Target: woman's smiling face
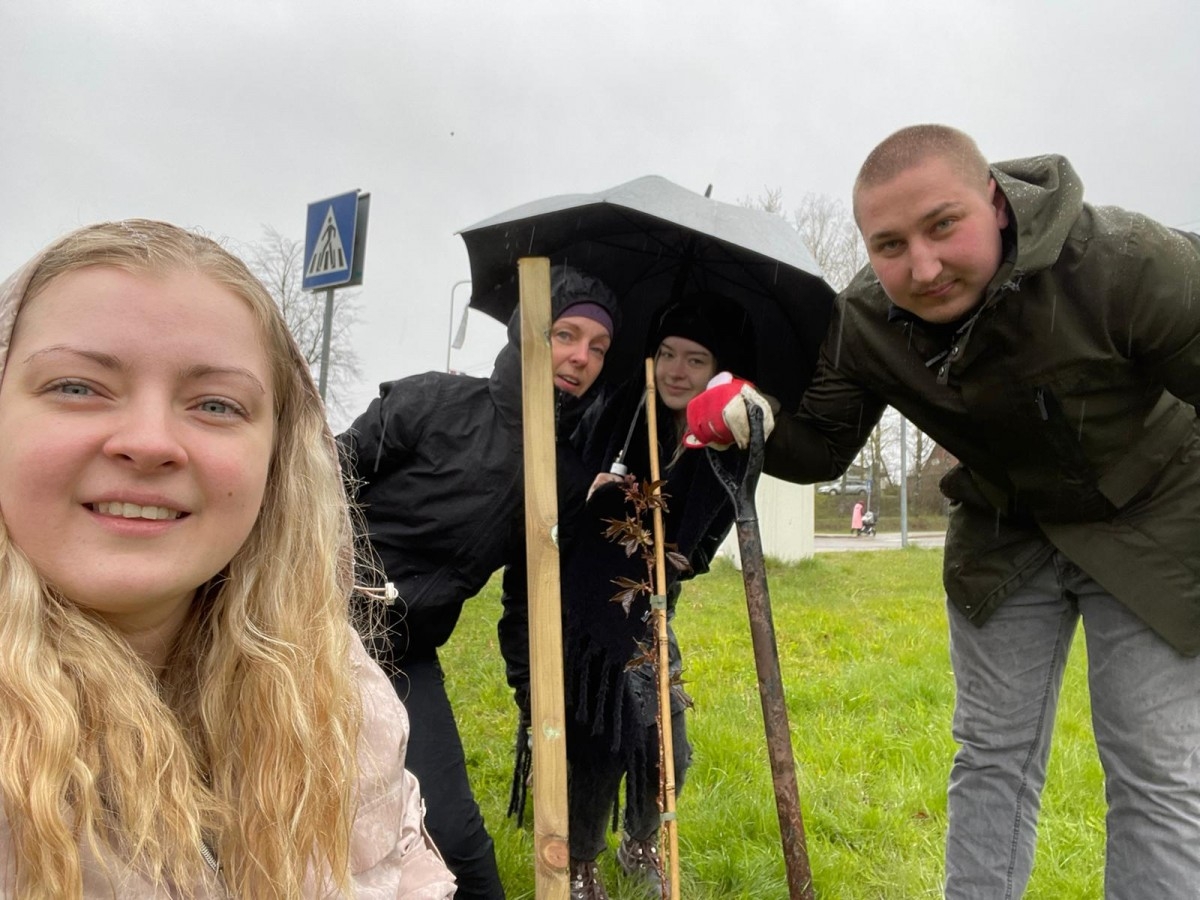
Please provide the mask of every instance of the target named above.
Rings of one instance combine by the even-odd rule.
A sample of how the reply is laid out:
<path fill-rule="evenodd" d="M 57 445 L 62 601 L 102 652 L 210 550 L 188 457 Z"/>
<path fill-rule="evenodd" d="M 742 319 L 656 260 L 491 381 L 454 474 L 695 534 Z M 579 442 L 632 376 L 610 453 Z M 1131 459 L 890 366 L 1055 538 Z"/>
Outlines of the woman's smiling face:
<path fill-rule="evenodd" d="M 20 310 L 0 388 L 0 508 L 9 536 L 47 581 L 75 604 L 93 611 L 125 633 L 157 633 L 168 641 L 186 614 L 195 589 L 222 570 L 250 534 L 262 503 L 275 433 L 271 369 L 259 326 L 245 301 L 207 276 L 186 270 L 154 275 L 107 267 L 87 267 L 58 276 Z"/>
<path fill-rule="evenodd" d="M 567 315 L 557 318 L 552 325 L 551 332 L 552 363 L 555 387 L 575 397 L 583 396 L 595 382 L 603 368 L 606 355 L 611 343 L 611 335 L 605 327 L 591 318 Z"/>
<path fill-rule="evenodd" d="M 677 336 L 670 336 L 662 339 L 655 357 L 655 372 L 656 386 L 661 400 L 668 409 L 678 412 L 686 410 L 688 402 L 704 390 L 708 382 L 716 373 L 716 362 L 712 353 L 699 342 Z"/>

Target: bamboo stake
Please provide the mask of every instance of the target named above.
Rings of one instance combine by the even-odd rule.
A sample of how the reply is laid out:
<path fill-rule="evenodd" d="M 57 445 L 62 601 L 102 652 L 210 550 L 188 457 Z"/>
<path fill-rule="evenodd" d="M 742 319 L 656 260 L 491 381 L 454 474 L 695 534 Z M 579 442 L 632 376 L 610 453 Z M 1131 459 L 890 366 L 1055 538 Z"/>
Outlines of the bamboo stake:
<path fill-rule="evenodd" d="M 671 900 L 679 900 L 680 896 L 677 823 L 676 818 L 676 790 L 671 722 L 669 656 L 666 601 L 665 535 L 662 508 L 656 504 L 653 510 L 653 523 L 655 550 L 655 594 L 652 600 L 652 607 L 658 653 L 659 722 L 662 779 L 663 783 L 663 811 L 662 820 L 665 826 L 667 851 L 665 855 L 664 870 L 669 866 L 670 894 Z M 645 363 L 647 424 L 651 482 L 656 484 L 654 495 L 661 494 L 658 443 L 655 376 L 653 359 L 647 358 Z"/>
<path fill-rule="evenodd" d="M 535 895 L 539 900 L 567 900 L 569 893 L 569 862 L 564 691 L 560 591 L 560 564 L 557 543 L 557 500 L 552 359 L 549 338 L 551 309 L 549 259 L 539 257 L 518 259 L 521 332 L 526 530 L 530 643 L 532 740 L 533 744 Z"/>

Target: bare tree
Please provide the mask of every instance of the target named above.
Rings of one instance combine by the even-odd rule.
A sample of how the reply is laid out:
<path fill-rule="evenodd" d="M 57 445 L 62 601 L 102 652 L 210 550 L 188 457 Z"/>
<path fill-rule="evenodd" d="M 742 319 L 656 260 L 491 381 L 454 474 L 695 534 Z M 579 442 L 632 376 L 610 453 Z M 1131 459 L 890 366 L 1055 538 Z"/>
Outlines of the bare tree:
<path fill-rule="evenodd" d="M 283 235 L 266 225 L 261 239 L 246 248 L 243 255 L 252 271 L 265 285 L 279 307 L 301 351 L 311 367 L 314 378 L 318 378 L 322 351 L 325 302 L 325 291 L 305 291 L 302 287 L 304 267 L 303 243 Z M 334 292 L 333 316 L 326 390 L 326 405 L 344 415 L 343 399 L 361 377 L 359 361 L 351 340 L 351 332 L 359 316 L 359 292 L 340 289 Z"/>
<path fill-rule="evenodd" d="M 793 212 L 793 224 L 820 266 L 826 280 L 837 290 L 843 289 L 867 262 L 866 251 L 856 226 L 841 202 L 826 195 L 810 192 L 805 194 Z"/>
<path fill-rule="evenodd" d="M 812 192 L 806 193 L 790 217 L 785 213 L 782 189 L 766 187 L 757 198 L 746 197 L 739 200 L 740 205 L 777 214 L 796 229 L 820 268 L 826 281 L 837 290 L 841 290 L 867 262 L 867 256 L 857 228 L 842 203 L 826 195 Z"/>
<path fill-rule="evenodd" d="M 744 197 L 739 200 L 738 204 L 744 207 L 754 209 L 760 209 L 766 212 L 779 215 L 786 219 L 783 208 L 782 193 L 782 188 L 776 188 L 764 187 L 763 192 L 758 198 Z"/>
<path fill-rule="evenodd" d="M 910 503 L 916 511 L 921 512 L 940 510 L 940 495 L 938 491 L 937 478 L 931 477 L 926 464 L 936 446 L 932 440 L 919 429 L 913 427 L 913 436 L 910 440 L 912 449 L 909 455 L 910 463 L 910 470 L 908 483 Z"/>

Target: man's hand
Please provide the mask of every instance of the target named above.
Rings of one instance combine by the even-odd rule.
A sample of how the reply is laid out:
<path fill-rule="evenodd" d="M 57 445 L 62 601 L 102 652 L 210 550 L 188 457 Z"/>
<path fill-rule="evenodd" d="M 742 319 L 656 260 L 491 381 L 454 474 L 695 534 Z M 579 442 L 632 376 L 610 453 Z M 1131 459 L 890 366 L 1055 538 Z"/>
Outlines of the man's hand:
<path fill-rule="evenodd" d="M 709 382 L 708 388 L 689 402 L 687 409 L 688 430 L 684 437 L 684 446 L 691 448 L 712 447 L 721 451 L 735 443 L 743 450 L 750 444 L 749 405 L 756 405 L 762 410 L 764 440 L 769 436 L 774 426 L 774 416 L 768 401 L 749 381 L 736 378 L 726 371 L 718 374 Z"/>

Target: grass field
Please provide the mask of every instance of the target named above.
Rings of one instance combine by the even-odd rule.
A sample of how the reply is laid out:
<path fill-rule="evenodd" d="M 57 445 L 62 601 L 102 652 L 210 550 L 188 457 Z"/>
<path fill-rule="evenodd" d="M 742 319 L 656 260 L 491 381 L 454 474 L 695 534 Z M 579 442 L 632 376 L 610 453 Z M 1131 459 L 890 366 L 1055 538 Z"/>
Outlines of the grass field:
<path fill-rule="evenodd" d="M 770 588 L 816 895 L 823 900 L 901 899 L 939 897 L 946 812 L 945 779 L 955 748 L 949 733 L 953 696 L 940 577 L 941 551 L 913 550 L 823 554 L 799 564 L 770 566 Z M 688 900 L 788 897 L 740 573 L 722 561 L 713 571 L 685 588 L 675 621 L 685 658 L 685 681 L 697 704 L 688 721 L 695 760 L 678 802 L 682 896 Z M 531 814 L 521 831 L 506 817 L 516 713 L 505 684 L 494 631 L 499 608 L 495 582 L 468 606 L 442 658 L 467 752 L 471 778 L 498 851 L 502 875 L 512 900 L 533 897 Z M 1068 667 L 1043 806 L 1038 854 L 1027 900 L 1094 900 L 1102 895 L 1103 782 L 1091 735 L 1083 641 L 1079 640 Z M 602 870 L 613 900 L 645 896 L 619 877 L 611 851 L 602 858 Z"/>

